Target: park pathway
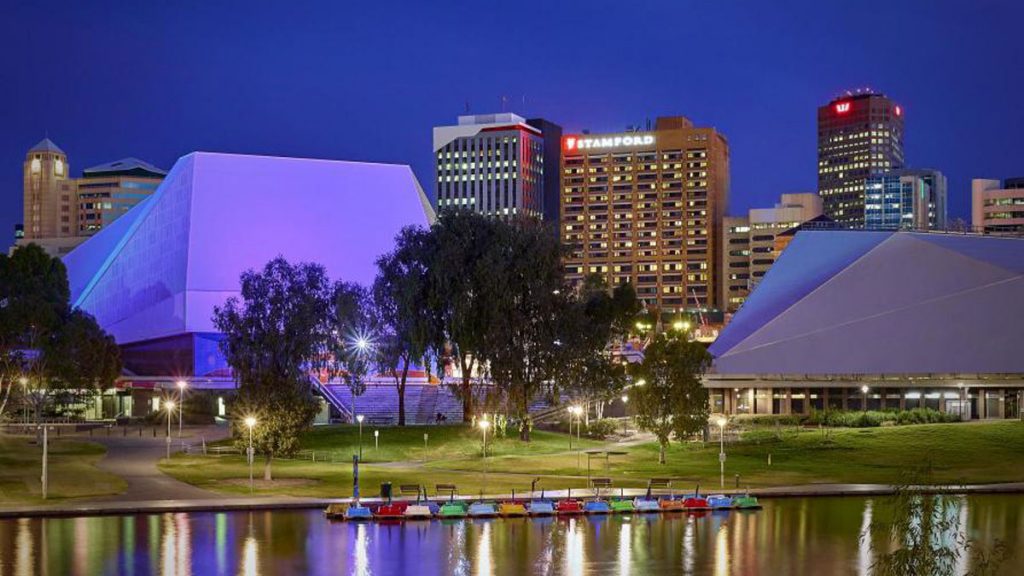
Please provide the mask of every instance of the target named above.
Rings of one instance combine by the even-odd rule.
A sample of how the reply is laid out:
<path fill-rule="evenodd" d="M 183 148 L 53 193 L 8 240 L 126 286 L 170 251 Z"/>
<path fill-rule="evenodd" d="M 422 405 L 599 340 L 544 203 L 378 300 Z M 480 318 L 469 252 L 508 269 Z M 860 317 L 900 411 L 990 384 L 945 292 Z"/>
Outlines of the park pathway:
<path fill-rule="evenodd" d="M 127 483 L 127 490 L 121 494 L 91 499 L 90 502 L 141 502 L 146 501 L 224 499 L 232 496 L 205 490 L 175 479 L 161 472 L 156 464 L 166 455 L 166 441 L 164 436 L 153 437 L 145 435 L 141 437 L 97 436 L 88 439 L 107 448 L 107 455 L 97 463 L 99 468 L 124 479 Z M 181 441 L 192 443 L 201 441 L 203 437 L 209 442 L 226 437 L 229 433 L 227 427 L 186 428 Z M 180 441 L 175 436 L 174 441 L 176 447 Z"/>

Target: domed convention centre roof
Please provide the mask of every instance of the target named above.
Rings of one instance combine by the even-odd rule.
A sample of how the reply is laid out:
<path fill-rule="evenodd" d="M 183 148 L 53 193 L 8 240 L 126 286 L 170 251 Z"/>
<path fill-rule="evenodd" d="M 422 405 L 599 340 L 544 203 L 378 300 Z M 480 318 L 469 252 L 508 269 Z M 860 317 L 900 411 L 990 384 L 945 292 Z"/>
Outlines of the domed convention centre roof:
<path fill-rule="evenodd" d="M 715 358 L 712 373 L 720 375 L 812 375 L 1019 374 L 1024 372 L 1024 239 L 958 234 L 856 231 L 800 231 L 709 350 Z"/>

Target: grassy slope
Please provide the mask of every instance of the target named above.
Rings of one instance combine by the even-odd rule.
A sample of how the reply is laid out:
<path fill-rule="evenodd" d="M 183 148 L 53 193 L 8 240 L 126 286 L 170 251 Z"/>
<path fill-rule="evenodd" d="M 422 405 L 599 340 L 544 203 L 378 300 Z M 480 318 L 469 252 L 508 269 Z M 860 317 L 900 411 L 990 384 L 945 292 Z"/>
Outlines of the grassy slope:
<path fill-rule="evenodd" d="M 727 445 L 726 481 L 732 484 L 735 472 L 740 474 L 742 486 L 764 486 L 824 482 L 897 483 L 906 479 L 906 471 L 930 461 L 935 467 L 934 481 L 980 483 L 1024 480 L 1024 423 L 1008 421 L 985 423 L 907 426 L 887 428 L 834 430 L 827 441 L 818 431 L 785 431 L 780 438 Z M 364 428 L 364 455 L 370 463 L 361 468 L 362 484 L 366 493 L 375 492 L 379 481 L 433 485 L 439 482 L 455 482 L 464 493 L 474 493 L 484 487 L 484 463 L 479 457 L 479 434 L 462 427 L 412 427 L 405 429 L 388 428 L 381 431 L 381 450 L 375 454 L 372 448 L 372 428 Z M 489 442 L 495 456 L 487 459 L 487 492 L 527 489 L 534 476 L 545 476 L 544 487 L 585 486 L 586 455 L 578 469 L 576 452 L 568 452 L 565 435 L 538 432 L 529 446 L 512 439 Z M 669 476 L 679 479 L 677 484 L 700 483 L 708 487 L 718 483 L 718 443 L 670 447 L 667 465 L 657 465 L 657 446 L 649 444 L 612 449 L 628 451 L 629 455 L 613 457 L 610 471 L 605 473 L 601 459 L 593 462 L 594 475 L 612 475 L 617 486 L 640 487 L 652 476 Z M 345 496 L 351 493 L 351 468 L 346 461 L 356 444 L 357 433 L 348 427 L 317 428 L 303 443 L 306 448 L 336 453 L 336 462 L 291 461 L 274 463 L 276 478 L 309 478 L 318 481 L 308 486 L 268 490 L 262 493 L 285 493 L 298 496 Z M 177 456 L 161 468 L 175 477 L 206 488 L 229 492 L 247 492 L 247 488 L 219 481 L 248 475 L 240 456 L 212 458 Z M 427 451 L 421 446 L 424 430 L 431 435 Z M 584 448 L 601 447 L 600 443 L 584 441 Z M 772 467 L 767 466 L 767 454 L 772 453 Z"/>
<path fill-rule="evenodd" d="M 107 451 L 104 447 L 94 443 L 61 439 L 49 441 L 49 499 L 44 501 L 41 497 L 41 447 L 28 438 L 0 436 L 0 505 L 33 505 L 73 498 L 106 496 L 123 492 L 126 488 L 125 480 L 100 470 L 95 465 Z"/>

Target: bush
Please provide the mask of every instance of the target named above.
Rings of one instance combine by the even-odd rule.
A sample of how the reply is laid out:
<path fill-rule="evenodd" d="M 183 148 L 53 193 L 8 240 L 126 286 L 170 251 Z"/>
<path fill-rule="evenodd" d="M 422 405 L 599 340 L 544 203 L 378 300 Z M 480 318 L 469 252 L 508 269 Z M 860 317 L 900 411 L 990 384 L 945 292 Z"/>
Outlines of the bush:
<path fill-rule="evenodd" d="M 592 420 L 589 426 L 584 426 L 584 435 L 589 438 L 598 439 L 604 439 L 614 434 L 617 430 L 621 428 L 621 424 L 615 420 L 611 419 Z"/>
<path fill-rule="evenodd" d="M 764 414 L 758 415 L 739 415 L 735 416 L 736 423 L 741 425 L 758 426 L 797 426 L 801 425 L 806 417 L 801 415 L 786 415 Z"/>

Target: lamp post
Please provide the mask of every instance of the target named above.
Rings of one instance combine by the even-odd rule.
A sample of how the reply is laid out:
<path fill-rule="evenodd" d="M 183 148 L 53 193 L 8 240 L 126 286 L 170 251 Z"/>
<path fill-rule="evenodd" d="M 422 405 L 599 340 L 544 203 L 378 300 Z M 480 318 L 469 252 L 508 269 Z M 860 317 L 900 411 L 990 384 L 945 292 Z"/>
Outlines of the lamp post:
<path fill-rule="evenodd" d="M 621 398 L 623 405 L 623 415 L 624 413 L 623 422 L 623 433 L 626 434 L 628 430 L 627 431 L 628 417 L 628 408 L 627 410 L 628 396 L 624 393 Z"/>
<path fill-rule="evenodd" d="M 187 386 L 187 382 L 183 380 L 180 380 L 175 383 L 178 389 L 178 405 L 182 407 L 178 412 L 179 416 L 178 423 L 178 438 L 180 439 L 182 435 L 182 427 L 183 401 L 183 397 L 185 390 Z"/>
<path fill-rule="evenodd" d="M 576 446 L 577 452 L 578 468 L 581 467 L 580 445 L 581 443 L 581 421 L 580 416 L 582 413 L 582 407 L 576 405 L 569 408 L 571 413 L 576 416 L 577 440 Z M 570 440 L 571 438 L 571 426 L 570 428 Z"/>
<path fill-rule="evenodd" d="M 964 416 L 965 401 L 964 396 L 965 388 L 963 382 L 958 382 L 957 386 L 959 390 L 959 416 L 962 422 L 965 419 Z"/>
<path fill-rule="evenodd" d="M 254 459 L 253 438 L 253 429 L 256 424 L 256 419 L 250 416 L 245 418 L 244 422 L 248 430 L 248 442 L 247 455 L 249 470 L 249 475 L 250 493 L 252 494 L 254 490 L 254 484 L 253 463 Z"/>
<path fill-rule="evenodd" d="M 868 397 L 869 387 L 866 385 L 862 385 L 861 390 L 863 397 L 863 402 L 862 406 L 864 411 L 866 412 L 868 407 Z"/>
<path fill-rule="evenodd" d="M 364 415 L 360 414 L 356 416 L 359 428 L 359 460 L 362 461 L 362 450 L 363 446 L 362 435 L 362 424 L 364 420 Z"/>
<path fill-rule="evenodd" d="M 28 378 L 23 376 L 19 378 L 19 382 L 22 386 L 23 390 L 23 405 L 24 423 L 27 428 L 29 421 L 28 383 L 29 384 Z"/>
<path fill-rule="evenodd" d="M 716 420 L 716 424 L 720 427 L 720 452 L 719 456 L 720 466 L 720 487 L 724 489 L 724 463 L 726 458 L 724 450 L 724 427 L 726 426 L 727 422 L 726 418 L 721 417 Z"/>
<path fill-rule="evenodd" d="M 171 453 L 171 415 L 175 408 L 175 403 L 172 399 L 165 401 L 165 407 L 167 414 L 167 423 L 166 446 L 166 456 L 169 460 Z"/>
<path fill-rule="evenodd" d="M 486 445 L 487 431 L 490 425 L 489 421 L 485 419 L 481 419 L 478 424 L 482 431 L 483 439 L 483 446 L 482 450 L 483 454 L 483 458 L 486 458 Z"/>

